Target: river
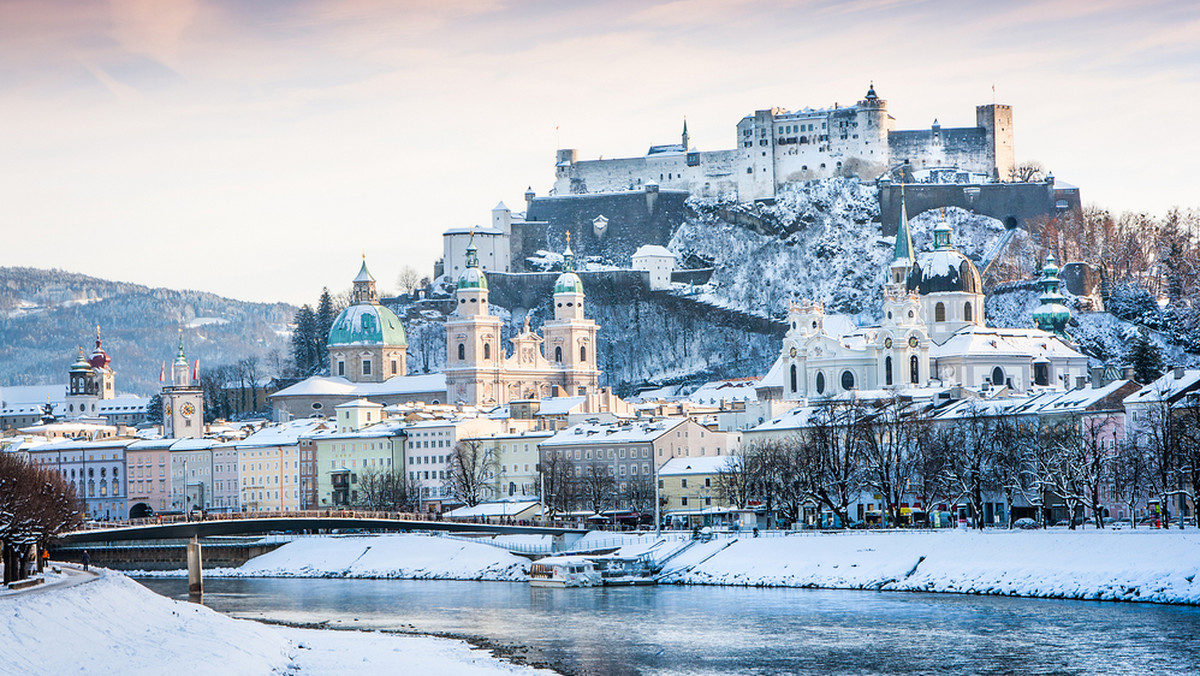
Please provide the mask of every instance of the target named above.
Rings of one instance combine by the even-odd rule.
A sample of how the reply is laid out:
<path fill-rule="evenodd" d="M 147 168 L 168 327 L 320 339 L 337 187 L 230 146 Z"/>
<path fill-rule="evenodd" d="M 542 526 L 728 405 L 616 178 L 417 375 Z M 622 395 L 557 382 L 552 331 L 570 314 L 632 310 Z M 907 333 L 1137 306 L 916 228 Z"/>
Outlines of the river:
<path fill-rule="evenodd" d="M 1200 674 L 1200 608 L 918 593 L 764 588 L 670 586 L 579 589 L 533 589 L 522 583 L 380 580 L 242 578 L 206 580 L 205 605 L 234 616 L 299 623 L 328 622 L 329 627 L 376 629 L 482 637 L 575 674 L 715 675 L 720 674 Z M 186 599 L 185 579 L 143 579 L 142 583 L 163 595 Z"/>

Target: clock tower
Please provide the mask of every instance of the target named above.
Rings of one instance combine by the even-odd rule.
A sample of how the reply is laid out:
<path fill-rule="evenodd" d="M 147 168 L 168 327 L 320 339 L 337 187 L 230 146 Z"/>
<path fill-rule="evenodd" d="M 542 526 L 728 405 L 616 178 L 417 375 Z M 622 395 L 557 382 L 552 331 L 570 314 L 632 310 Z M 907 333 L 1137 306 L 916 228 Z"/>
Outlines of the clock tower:
<path fill-rule="evenodd" d="M 203 391 L 199 383 L 198 362 L 189 370 L 189 363 L 184 351 L 181 335 L 177 355 L 172 364 L 170 383 L 164 385 L 161 394 L 163 410 L 163 435 L 167 438 L 202 438 L 204 430 Z"/>

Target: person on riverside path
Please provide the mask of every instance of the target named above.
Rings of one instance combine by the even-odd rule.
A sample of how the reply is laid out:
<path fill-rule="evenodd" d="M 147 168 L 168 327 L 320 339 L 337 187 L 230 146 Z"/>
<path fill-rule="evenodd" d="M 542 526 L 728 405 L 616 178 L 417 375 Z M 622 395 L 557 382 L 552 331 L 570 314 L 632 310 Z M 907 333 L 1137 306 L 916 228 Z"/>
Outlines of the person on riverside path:
<path fill-rule="evenodd" d="M 90 556 L 87 550 L 84 550 L 82 554 L 81 561 L 83 566 L 83 570 L 88 571 L 90 563 Z"/>

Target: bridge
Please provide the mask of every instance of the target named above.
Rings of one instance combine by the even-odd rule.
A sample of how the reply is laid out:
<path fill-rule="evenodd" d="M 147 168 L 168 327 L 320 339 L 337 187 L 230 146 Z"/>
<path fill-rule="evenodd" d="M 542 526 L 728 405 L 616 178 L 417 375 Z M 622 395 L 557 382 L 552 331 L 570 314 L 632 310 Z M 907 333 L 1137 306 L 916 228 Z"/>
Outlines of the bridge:
<path fill-rule="evenodd" d="M 416 514 L 337 510 L 331 511 L 285 512 L 264 514 L 254 513 L 207 515 L 203 519 L 178 517 L 97 524 L 89 528 L 63 534 L 58 539 L 58 546 L 129 541 L 186 539 L 202 537 L 279 533 L 347 531 L 400 532 L 433 531 L 497 535 L 548 535 L 552 536 L 583 535 L 587 530 L 564 524 L 548 526 L 507 523 L 495 523 L 425 518 Z"/>

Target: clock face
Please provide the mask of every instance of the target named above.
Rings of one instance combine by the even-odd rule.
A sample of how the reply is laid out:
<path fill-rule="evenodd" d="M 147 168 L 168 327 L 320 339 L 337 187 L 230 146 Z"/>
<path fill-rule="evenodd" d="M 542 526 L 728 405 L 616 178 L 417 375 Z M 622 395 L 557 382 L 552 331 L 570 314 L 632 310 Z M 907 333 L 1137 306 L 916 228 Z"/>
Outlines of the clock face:
<path fill-rule="evenodd" d="M 893 341 L 891 337 L 887 337 L 884 342 L 884 344 L 885 348 L 890 349 L 893 347 Z"/>
<path fill-rule="evenodd" d="M 917 336 L 910 336 L 908 340 L 909 346 L 914 348 L 918 347 L 919 343 Z"/>
<path fill-rule="evenodd" d="M 795 357 L 796 357 L 798 352 L 797 348 L 793 346 L 790 350 L 790 356 L 794 358 Z"/>
<path fill-rule="evenodd" d="M 180 411 L 183 416 L 188 417 L 192 416 L 195 412 L 195 406 L 190 402 L 185 402 L 181 407 Z"/>

